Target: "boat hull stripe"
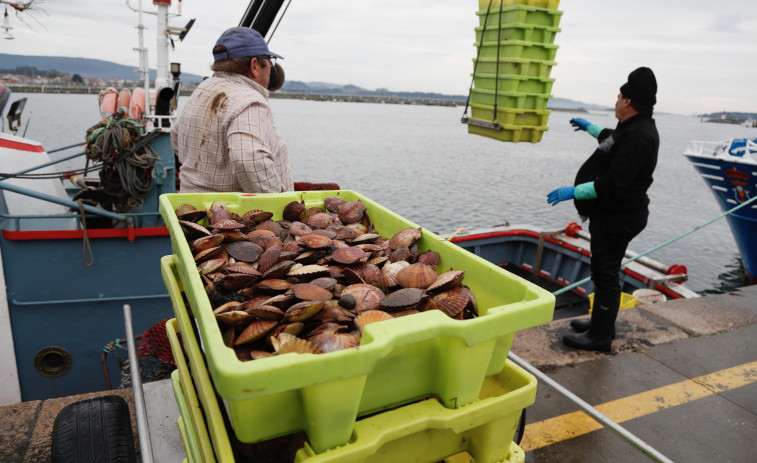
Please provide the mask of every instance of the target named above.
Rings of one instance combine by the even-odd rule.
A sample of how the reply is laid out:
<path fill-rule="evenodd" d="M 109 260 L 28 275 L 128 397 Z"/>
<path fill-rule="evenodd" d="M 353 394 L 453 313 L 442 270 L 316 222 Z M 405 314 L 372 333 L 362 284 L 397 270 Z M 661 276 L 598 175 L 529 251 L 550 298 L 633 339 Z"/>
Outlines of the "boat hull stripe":
<path fill-rule="evenodd" d="M 40 145 L 36 145 L 0 138 L 0 148 L 4 148 L 16 150 L 20 151 L 35 152 L 40 153 L 46 150 Z"/>
<path fill-rule="evenodd" d="M 87 229 L 87 238 L 127 238 L 131 240 L 134 237 L 159 236 L 168 236 L 169 234 L 167 227 L 146 227 L 142 228 L 128 229 L 123 228 L 115 229 Z M 51 230 L 29 231 L 21 231 L 3 230 L 3 238 L 10 240 L 39 240 L 62 239 L 83 239 L 84 235 L 83 230 Z"/>

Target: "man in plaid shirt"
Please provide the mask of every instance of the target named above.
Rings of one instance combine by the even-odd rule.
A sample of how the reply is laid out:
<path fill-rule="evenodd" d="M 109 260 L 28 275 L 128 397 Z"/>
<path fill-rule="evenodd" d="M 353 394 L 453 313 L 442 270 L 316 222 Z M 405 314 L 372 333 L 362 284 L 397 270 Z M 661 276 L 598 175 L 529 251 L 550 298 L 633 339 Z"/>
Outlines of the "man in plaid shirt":
<path fill-rule="evenodd" d="M 276 59 L 282 57 L 270 51 L 263 37 L 254 29 L 235 27 L 223 32 L 213 49 L 214 63 L 211 68 L 214 72 L 213 76 L 203 81 L 191 95 L 171 132 L 172 145 L 181 165 L 179 177 L 181 193 L 216 192 L 275 193 L 295 190 L 285 142 L 277 130 L 268 101 L 271 75 Z"/>

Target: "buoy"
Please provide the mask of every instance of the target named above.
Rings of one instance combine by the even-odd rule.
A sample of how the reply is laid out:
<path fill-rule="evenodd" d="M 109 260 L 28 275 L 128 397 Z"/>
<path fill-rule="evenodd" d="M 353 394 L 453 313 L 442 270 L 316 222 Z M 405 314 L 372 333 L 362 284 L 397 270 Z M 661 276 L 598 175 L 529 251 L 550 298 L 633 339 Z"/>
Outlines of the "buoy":
<path fill-rule="evenodd" d="M 105 91 L 100 93 L 99 98 L 99 102 L 101 117 L 106 118 L 112 116 L 116 112 L 117 108 L 118 93 L 114 87 L 108 87 Z"/>
<path fill-rule="evenodd" d="M 144 89 L 140 87 L 136 87 L 133 91 L 131 97 L 131 102 L 129 112 L 129 117 L 136 119 L 141 121 L 143 117 L 145 110 L 145 93 Z"/>
<path fill-rule="evenodd" d="M 117 111 L 127 114 L 130 112 L 130 107 L 131 93 L 128 89 L 124 88 L 125 89 L 120 90 L 118 94 L 117 103 Z"/>

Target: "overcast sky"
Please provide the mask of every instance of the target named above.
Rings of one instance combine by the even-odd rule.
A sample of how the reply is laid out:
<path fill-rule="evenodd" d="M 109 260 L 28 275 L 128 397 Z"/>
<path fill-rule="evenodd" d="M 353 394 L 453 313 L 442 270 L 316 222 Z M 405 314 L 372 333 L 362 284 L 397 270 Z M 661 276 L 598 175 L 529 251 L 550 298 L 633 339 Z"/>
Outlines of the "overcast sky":
<path fill-rule="evenodd" d="M 555 80 L 552 95 L 588 103 L 612 106 L 629 72 L 640 65 L 653 68 L 659 84 L 657 111 L 684 114 L 726 111 L 757 112 L 757 0 L 563 0 L 558 7 L 563 13 L 555 43 L 560 46 L 551 75 Z M 478 6 L 477 0 L 294 0 L 270 42 L 271 50 L 287 58 L 282 62 L 288 80 L 352 84 L 368 89 L 385 88 L 395 91 L 422 91 L 464 95 L 470 87 Z M 0 40 L 1 53 L 96 58 L 137 67 L 137 14 L 129 9 L 125 0 L 44 0 L 39 5 L 48 13 L 34 12 L 22 24 L 9 9 L 15 40 Z M 210 75 L 211 49 L 219 35 L 228 27 L 237 26 L 249 2 L 245 0 L 183 0 L 181 17 L 170 20 L 171 26 L 183 26 L 190 18 L 197 18 L 194 26 L 183 42 L 178 42 L 170 60 L 181 62 L 184 73 Z M 155 68 L 155 16 L 144 16 L 150 66 Z M 152 0 L 143 0 L 145 9 L 153 11 Z M 130 0 L 132 6 L 138 5 L 138 0 Z"/>

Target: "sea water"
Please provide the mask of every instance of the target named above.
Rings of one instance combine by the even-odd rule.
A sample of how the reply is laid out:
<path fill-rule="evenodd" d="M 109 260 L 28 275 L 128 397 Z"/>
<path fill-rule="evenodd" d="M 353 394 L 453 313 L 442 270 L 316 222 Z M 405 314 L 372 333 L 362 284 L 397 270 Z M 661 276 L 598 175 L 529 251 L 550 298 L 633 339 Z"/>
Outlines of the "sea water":
<path fill-rule="evenodd" d="M 584 132 L 575 132 L 568 122 L 573 117 L 582 117 L 601 126 L 614 127 L 617 122 L 612 113 L 551 112 L 548 129 L 540 143 L 506 143 L 467 133 L 466 126 L 460 122 L 465 106 L 451 107 L 315 101 L 277 98 L 270 101 L 278 127 L 287 143 L 295 181 L 338 183 L 342 189 L 355 190 L 430 231 L 447 235 L 462 227 L 472 229 L 506 223 L 535 225 L 545 230 L 560 230 L 572 222 L 582 223 L 570 201 L 551 206 L 546 201 L 547 193 L 556 187 L 572 185 L 576 171 L 596 147 L 596 140 Z M 645 252 L 719 216 L 721 212 L 711 192 L 682 152 L 690 140 L 719 140 L 734 137 L 754 136 L 757 129 L 703 122 L 694 117 L 656 113 L 655 118 L 661 139 L 658 164 L 649 193 L 651 199 L 649 225 L 629 246 L 636 253 Z M 739 286 L 739 253 L 725 218 L 648 255 L 666 265 L 683 264 L 688 268 L 688 287 L 701 293 L 720 293 Z M 40 140 L 48 150 L 83 141 L 87 129 L 99 120 L 96 95 L 14 94 L 11 99 L 28 97 L 22 129 L 29 138 Z"/>

